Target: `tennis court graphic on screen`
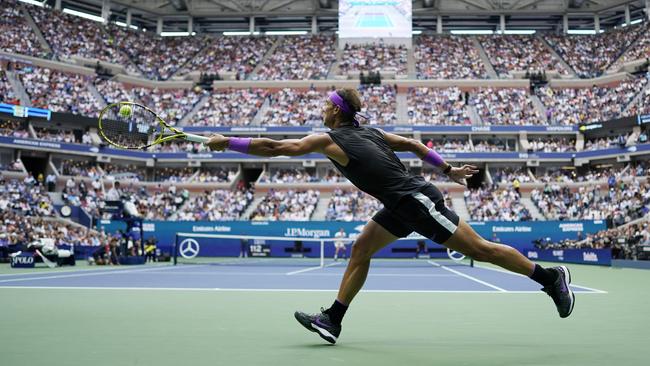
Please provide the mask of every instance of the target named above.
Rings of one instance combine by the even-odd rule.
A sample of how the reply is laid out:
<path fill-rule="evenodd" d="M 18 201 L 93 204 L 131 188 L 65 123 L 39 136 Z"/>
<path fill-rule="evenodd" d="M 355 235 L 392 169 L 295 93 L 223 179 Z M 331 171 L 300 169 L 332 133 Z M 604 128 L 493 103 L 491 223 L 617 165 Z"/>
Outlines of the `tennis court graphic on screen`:
<path fill-rule="evenodd" d="M 368 0 L 341 0 L 339 3 L 339 38 L 412 38 L 412 4 L 410 0 L 396 0 L 392 1 Z"/>

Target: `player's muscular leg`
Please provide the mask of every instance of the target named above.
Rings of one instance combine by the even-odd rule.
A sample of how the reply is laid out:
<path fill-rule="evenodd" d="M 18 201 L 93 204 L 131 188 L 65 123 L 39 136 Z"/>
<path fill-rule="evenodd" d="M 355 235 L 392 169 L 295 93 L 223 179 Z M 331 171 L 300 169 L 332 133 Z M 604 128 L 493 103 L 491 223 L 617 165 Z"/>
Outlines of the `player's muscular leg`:
<path fill-rule="evenodd" d="M 456 231 L 443 245 L 451 249 L 464 254 L 478 261 L 489 262 L 514 272 L 528 276 L 532 273 L 535 264 L 529 260 L 518 251 L 512 247 L 488 241 L 479 236 L 466 222 L 461 219 Z"/>
<path fill-rule="evenodd" d="M 374 221 L 370 220 L 363 230 L 360 236 L 356 239 L 352 249 L 350 259 L 339 289 L 337 300 L 345 305 L 349 305 L 352 300 L 362 287 L 366 279 L 372 255 L 385 246 L 398 239 L 398 238 L 386 230 Z"/>

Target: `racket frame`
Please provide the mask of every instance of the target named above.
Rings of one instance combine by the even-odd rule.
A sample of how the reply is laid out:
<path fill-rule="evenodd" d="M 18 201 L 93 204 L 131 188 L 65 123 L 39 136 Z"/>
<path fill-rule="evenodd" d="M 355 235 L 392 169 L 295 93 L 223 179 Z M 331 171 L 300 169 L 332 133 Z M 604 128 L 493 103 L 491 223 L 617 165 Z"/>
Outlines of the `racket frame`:
<path fill-rule="evenodd" d="M 122 102 L 112 103 L 103 108 L 98 117 L 98 130 L 101 137 L 108 143 L 113 146 L 124 149 L 137 150 L 143 150 L 155 145 L 163 143 L 172 140 L 181 139 L 192 142 L 201 143 L 206 143 L 210 139 L 209 137 L 193 134 L 183 132 L 178 129 L 171 126 L 162 119 L 159 115 L 149 108 L 138 103 L 127 101 L 120 101 Z M 107 112 L 115 107 L 125 105 L 142 108 L 154 115 L 156 119 L 161 127 L 161 132 L 165 132 L 165 128 L 172 132 L 172 134 L 166 134 L 162 133 L 151 143 L 137 147 L 130 147 L 118 144 L 107 137 L 103 131 L 102 122 Z"/>

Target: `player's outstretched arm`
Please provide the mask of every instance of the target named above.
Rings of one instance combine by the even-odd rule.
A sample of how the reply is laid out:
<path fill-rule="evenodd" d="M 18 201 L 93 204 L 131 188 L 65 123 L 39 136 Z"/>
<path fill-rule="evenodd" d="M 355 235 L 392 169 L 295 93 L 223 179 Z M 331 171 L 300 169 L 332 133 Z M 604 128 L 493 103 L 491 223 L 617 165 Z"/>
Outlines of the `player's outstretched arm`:
<path fill-rule="evenodd" d="M 248 138 L 228 137 L 217 134 L 212 136 L 210 140 L 206 144 L 210 149 L 219 151 L 227 149 L 253 155 L 266 157 L 283 156 L 297 156 L 315 152 L 324 153 L 332 142 L 331 138 L 325 134 L 315 134 L 309 135 L 301 139 L 293 139 L 275 140 L 267 138 Z"/>
<path fill-rule="evenodd" d="M 433 150 L 428 148 L 420 141 L 385 132 L 383 132 L 385 139 L 393 151 L 408 151 L 413 153 L 426 162 L 439 168 L 454 181 L 465 186 L 465 179 L 470 177 L 474 174 L 479 172 L 478 167 L 471 165 L 465 165 L 461 167 L 453 167 L 444 161 L 442 157 Z"/>

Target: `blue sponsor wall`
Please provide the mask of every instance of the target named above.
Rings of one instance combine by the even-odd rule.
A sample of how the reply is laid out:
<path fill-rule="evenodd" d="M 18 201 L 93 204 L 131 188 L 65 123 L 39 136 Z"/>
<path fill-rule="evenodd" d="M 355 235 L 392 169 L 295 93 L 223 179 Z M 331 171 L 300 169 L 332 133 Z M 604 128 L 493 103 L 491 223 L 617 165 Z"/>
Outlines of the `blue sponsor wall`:
<path fill-rule="evenodd" d="M 549 249 L 545 250 L 535 249 L 523 249 L 522 252 L 525 256 L 534 261 L 544 261 L 559 262 L 600 265 L 610 266 L 612 262 L 611 253 L 611 249 Z"/>
<path fill-rule="evenodd" d="M 143 226 L 145 239 L 153 235 L 157 238 L 161 251 L 170 252 L 178 232 L 189 233 L 285 237 L 289 239 L 278 249 L 271 248 L 271 256 L 290 256 L 291 252 L 285 249 L 294 245 L 293 238 L 331 238 L 342 227 L 351 241 L 360 233 L 366 222 L 340 222 L 318 221 L 301 222 L 233 221 L 206 222 L 160 221 L 145 221 Z M 531 248 L 533 241 L 542 238 L 549 238 L 554 241 L 569 238 L 576 238 L 579 231 L 584 235 L 606 229 L 605 221 L 600 220 L 595 221 L 556 221 L 510 222 L 501 221 L 485 222 L 469 222 L 479 234 L 488 239 L 494 239 L 494 233 L 499 240 L 520 250 Z M 220 240 L 197 238 L 198 243 L 205 243 L 199 255 L 238 255 L 240 248 L 239 240 Z M 411 257 L 415 255 L 415 251 L 407 252 L 399 248 L 416 248 L 417 237 L 395 243 L 376 254 L 382 257 Z M 97 225 L 111 234 L 125 227 L 125 223 L 117 221 L 101 220 Z M 310 252 L 317 256 L 319 243 L 303 242 L 303 248 L 311 248 Z M 329 242 L 326 248 L 326 255 L 333 254 L 333 246 Z M 428 241 L 429 248 L 443 248 Z M 219 248 L 208 251 L 207 247 Z"/>

